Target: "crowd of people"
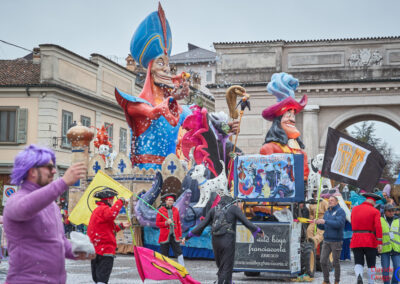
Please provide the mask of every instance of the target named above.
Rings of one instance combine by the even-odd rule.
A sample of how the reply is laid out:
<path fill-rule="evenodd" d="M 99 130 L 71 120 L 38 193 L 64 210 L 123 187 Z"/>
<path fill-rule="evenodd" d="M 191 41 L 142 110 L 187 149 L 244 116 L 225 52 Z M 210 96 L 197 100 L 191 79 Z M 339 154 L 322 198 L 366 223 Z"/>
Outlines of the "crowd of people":
<path fill-rule="evenodd" d="M 95 193 L 97 207 L 92 214 L 87 229 L 87 233 L 94 248 L 95 254 L 82 251 L 73 250 L 71 243 L 66 236 L 68 215 L 61 202 L 55 203 L 69 187 L 85 176 L 87 169 L 83 163 L 77 163 L 70 166 L 61 179 L 53 180 L 56 170 L 56 162 L 54 152 L 46 148 L 31 145 L 17 155 L 11 177 L 12 183 L 20 186 L 19 190 L 9 198 L 4 210 L 4 226 L 8 241 L 9 267 L 6 283 L 66 283 L 65 258 L 77 260 L 91 260 L 92 279 L 96 283 L 108 283 L 112 270 L 117 246 L 116 242 L 115 233 L 131 226 L 130 222 L 116 224 L 115 220 L 122 208 L 128 202 L 121 198 L 112 203 L 118 193 L 111 188 L 105 187 Z M 240 220 L 255 235 L 263 235 L 261 229 L 249 222 L 239 208 L 233 204 L 231 197 L 226 196 L 222 198 L 218 208 L 213 208 L 202 222 L 189 235 L 186 239 L 201 234 L 202 230 L 215 219 L 223 223 L 221 227 L 213 223 L 213 246 L 216 256 L 216 262 L 219 269 L 218 274 L 218 283 L 230 283 L 232 276 L 235 238 L 236 220 Z M 160 236 L 159 241 L 162 254 L 168 256 L 170 246 L 177 257 L 180 264 L 184 266 L 182 251 L 180 244 L 185 244 L 182 234 L 178 208 L 173 207 L 176 197 L 173 193 L 162 196 L 164 202 L 157 216 L 157 225 L 160 229 Z M 221 216 L 219 208 L 225 212 L 222 219 L 216 216 Z"/>
<path fill-rule="evenodd" d="M 388 195 L 386 196 L 385 205 L 379 210 L 381 206 L 377 206 L 376 202 L 385 198 L 373 193 L 363 193 L 362 195 L 366 198 L 364 202 L 357 206 L 353 207 L 351 215 L 351 228 L 352 234 L 350 244 L 354 257 L 354 269 L 358 284 L 364 283 L 363 275 L 365 261 L 367 265 L 367 283 L 372 284 L 377 278 L 376 272 L 381 272 L 381 278 L 385 284 L 393 283 L 398 283 L 400 276 L 400 233 L 399 216 L 395 214 L 400 210 L 392 204 Z M 312 220 L 313 223 L 317 224 L 318 229 L 323 230 L 323 240 L 320 259 L 325 284 L 331 283 L 329 275 L 330 267 L 329 255 L 332 253 L 332 259 L 333 263 L 335 284 L 340 283 L 340 258 L 344 237 L 346 218 L 344 210 L 339 206 L 337 197 L 331 196 L 329 199 L 329 207 L 325 212 L 323 218 Z M 376 270 L 376 259 L 379 254 L 381 262 L 381 271 Z M 392 267 L 390 262 L 392 259 Z"/>
<path fill-rule="evenodd" d="M 77 163 L 70 166 L 61 179 L 53 180 L 56 170 L 54 153 L 48 149 L 31 145 L 17 155 L 11 177 L 12 183 L 20 186 L 19 190 L 9 198 L 4 210 L 4 230 L 8 240 L 9 266 L 6 283 L 66 283 L 65 258 L 77 260 L 91 260 L 92 279 L 96 283 L 108 283 L 112 270 L 117 246 L 115 236 L 116 232 L 131 227 L 130 222 L 116 224 L 115 219 L 127 201 L 121 198 L 113 202 L 118 192 L 105 186 L 94 195 L 97 200 L 97 208 L 92 212 L 87 232 L 96 254 L 73 250 L 70 242 L 66 236 L 68 215 L 60 201 L 57 207 L 56 200 L 72 185 L 86 174 L 86 166 L 82 163 Z M 351 219 L 352 233 L 350 244 L 354 257 L 354 269 L 358 284 L 363 283 L 364 262 L 367 264 L 368 283 L 374 283 L 376 276 L 376 258 L 380 254 L 383 283 L 397 283 L 400 276 L 400 226 L 398 216 L 398 209 L 387 193 L 384 198 L 374 193 L 362 193 L 366 200 L 352 209 Z M 162 255 L 169 256 L 170 247 L 179 262 L 184 267 L 184 260 L 181 246 L 190 238 L 201 235 L 206 226 L 211 225 L 212 244 L 218 271 L 218 284 L 231 283 L 234 262 L 236 227 L 237 219 L 250 230 L 255 238 L 263 235 L 262 230 L 249 221 L 231 196 L 222 196 L 218 205 L 209 210 L 204 219 L 183 238 L 179 210 L 173 206 L 177 196 L 171 192 L 162 196 L 163 203 L 158 211 L 156 223 L 160 230 L 159 242 Z M 336 196 L 331 196 L 328 201 L 328 206 L 323 215 L 316 215 L 312 221 L 323 234 L 323 241 L 321 249 L 321 265 L 325 284 L 330 283 L 330 268 L 329 255 L 332 254 L 335 284 L 340 283 L 340 258 L 346 220 L 346 215 Z M 385 198 L 385 204 L 380 211 L 376 207 L 376 202 Z"/>

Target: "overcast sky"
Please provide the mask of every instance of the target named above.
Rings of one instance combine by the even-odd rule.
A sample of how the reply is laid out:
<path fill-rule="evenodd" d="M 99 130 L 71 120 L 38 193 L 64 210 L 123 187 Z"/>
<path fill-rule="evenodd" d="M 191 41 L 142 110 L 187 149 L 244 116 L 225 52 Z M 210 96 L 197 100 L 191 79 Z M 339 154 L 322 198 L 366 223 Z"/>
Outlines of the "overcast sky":
<path fill-rule="evenodd" d="M 172 54 L 187 51 L 187 42 L 212 50 L 214 42 L 228 42 L 274 40 L 280 39 L 288 40 L 330 39 L 391 36 L 400 36 L 400 0 L 270 0 L 200 0 L 194 1 L 165 0 L 161 2 L 170 25 L 173 39 Z M 0 0 L 0 39 L 30 49 L 45 43 L 57 44 L 87 58 L 93 53 L 124 58 L 128 55 L 130 40 L 137 26 L 147 15 L 157 9 L 158 1 L 152 0 L 67 0 Z M 12 59 L 24 56 L 27 52 L 0 42 L 0 59 Z M 400 155 L 400 132 L 389 127 L 391 135 L 387 138 Z"/>
<path fill-rule="evenodd" d="M 163 0 L 162 4 L 171 27 L 173 39 L 173 54 L 185 51 L 189 42 L 204 48 L 212 49 L 212 42 L 250 41 L 283 39 L 288 40 L 390 36 L 400 36 L 400 12 L 400 0 L 294 0 L 290 1 L 280 0 L 199 0 L 195 1 Z M 157 10 L 158 1 L 152 0 L 137 1 L 133 0 L 70 0 L 66 1 L 54 0 L 0 0 L 0 39 L 14 43 L 30 49 L 43 43 L 51 43 L 60 45 L 88 58 L 91 53 L 99 53 L 106 56 L 113 55 L 124 58 L 129 52 L 129 44 L 133 33 L 140 22 L 151 12 Z M 23 51 L 0 44 L 0 58 L 12 58 L 24 55 Z"/>

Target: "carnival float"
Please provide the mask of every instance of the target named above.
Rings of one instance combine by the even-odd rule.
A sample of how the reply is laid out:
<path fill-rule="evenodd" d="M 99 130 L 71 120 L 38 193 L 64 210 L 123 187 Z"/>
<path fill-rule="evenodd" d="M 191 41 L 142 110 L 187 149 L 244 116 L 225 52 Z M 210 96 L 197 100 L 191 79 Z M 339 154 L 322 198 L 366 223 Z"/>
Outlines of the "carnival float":
<path fill-rule="evenodd" d="M 261 272 L 276 273 L 290 277 L 306 274 L 313 277 L 318 261 L 318 248 L 323 240 L 322 231 L 316 229 L 313 224 L 307 224 L 309 219 L 321 218 L 327 207 L 325 199 L 332 195 L 338 196 L 341 207 L 345 209 L 346 217 L 350 223 L 350 202 L 343 199 L 338 186 L 334 189 L 323 169 L 326 160 L 322 153 L 308 161 L 300 131 L 296 127 L 296 115 L 303 110 L 307 103 L 307 94 L 297 101 L 294 94 L 300 82 L 288 73 L 274 73 L 267 87 L 268 95 L 274 96 L 277 102 L 263 110 L 261 116 L 272 124 L 258 155 L 246 155 L 236 145 L 241 119 L 246 108 L 250 108 L 250 96 L 242 86 L 232 86 L 225 91 L 229 114 L 222 112 L 210 113 L 203 107 L 196 105 L 183 105 L 179 103 L 189 94 L 188 73 L 171 75 L 169 61 L 172 45 L 172 36 L 170 25 L 160 4 L 158 9 L 142 21 L 133 35 L 130 47 L 132 57 L 147 71 L 143 89 L 137 97 L 115 89 L 115 98 L 123 111 L 131 131 L 131 151 L 128 155 L 114 152 L 107 136 L 107 130 L 104 126 L 98 128 L 94 145 L 99 151 L 88 161 L 87 146 L 92 138 L 89 134 L 70 135 L 71 139 L 80 140 L 74 137 L 87 137 L 84 143 L 73 144 L 74 160 L 84 160 L 88 165 L 88 177 L 72 189 L 70 195 L 70 209 L 76 205 L 86 185 L 93 180 L 98 172 L 102 171 L 133 193 L 133 201 L 127 210 L 132 213 L 136 243 L 159 252 L 158 236 L 160 232 L 156 226 L 157 208 L 160 204 L 160 196 L 166 193 L 175 193 L 178 197 L 174 205 L 179 210 L 182 223 L 182 230 L 184 237 L 219 200 L 221 196 L 232 195 L 240 200 L 243 211 L 267 233 L 263 239 L 255 239 L 239 224 L 237 228 L 237 247 L 234 270 L 244 272 L 249 276 L 255 276 Z M 187 258 L 213 258 L 210 228 L 203 232 L 202 237 L 190 239 L 183 248 L 183 255 Z M 132 239 L 129 232 L 121 232 L 117 239 L 119 253 L 132 252 Z M 353 205 L 363 201 L 353 191 L 351 198 Z M 78 129 L 70 129 L 71 134 Z M 252 247 L 254 252 L 249 255 Z"/>

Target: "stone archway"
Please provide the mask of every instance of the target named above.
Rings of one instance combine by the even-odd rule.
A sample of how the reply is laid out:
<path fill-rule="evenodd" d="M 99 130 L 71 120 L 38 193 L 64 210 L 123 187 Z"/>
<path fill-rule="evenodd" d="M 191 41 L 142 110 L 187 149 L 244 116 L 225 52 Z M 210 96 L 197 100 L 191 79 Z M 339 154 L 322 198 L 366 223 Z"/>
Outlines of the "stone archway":
<path fill-rule="evenodd" d="M 328 129 L 330 127 L 340 130 L 342 130 L 354 123 L 367 120 L 375 120 L 384 122 L 394 127 L 400 131 L 400 113 L 398 114 L 394 113 L 394 112 L 382 107 L 368 106 L 370 107 L 358 108 L 351 110 L 347 111 L 342 114 L 335 119 L 328 125 L 325 127 L 319 142 L 319 149 L 321 153 L 326 145 L 326 141 Z"/>
<path fill-rule="evenodd" d="M 400 131 L 400 37 L 394 38 L 382 38 L 360 39 L 300 41 L 293 42 L 283 41 L 220 43 L 214 44 L 219 59 L 216 65 L 216 83 L 208 86 L 215 97 L 216 111 L 226 110 L 225 91 L 232 85 L 241 84 L 252 97 L 252 109 L 242 121 L 241 132 L 238 142 L 238 147 L 248 154 L 258 153 L 270 124 L 264 121 L 260 115 L 264 108 L 276 103 L 274 96 L 266 96 L 266 86 L 273 73 L 284 72 L 291 74 L 301 82 L 296 94 L 298 100 L 306 93 L 308 97 L 308 105 L 296 118 L 296 125 L 301 132 L 307 155 L 311 158 L 324 151 L 328 126 L 340 130 L 354 123 L 365 120 L 377 120 L 387 123 Z"/>

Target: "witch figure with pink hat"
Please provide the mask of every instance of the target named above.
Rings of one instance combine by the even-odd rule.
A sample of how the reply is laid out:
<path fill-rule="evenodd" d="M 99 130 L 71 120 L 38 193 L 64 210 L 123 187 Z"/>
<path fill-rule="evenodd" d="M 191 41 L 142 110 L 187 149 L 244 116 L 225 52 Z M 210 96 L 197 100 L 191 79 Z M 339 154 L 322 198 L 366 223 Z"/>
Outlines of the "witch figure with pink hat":
<path fill-rule="evenodd" d="M 277 103 L 264 109 L 262 113 L 263 118 L 267 120 L 272 121 L 272 125 L 267 134 L 265 139 L 265 143 L 260 150 L 260 154 L 265 155 L 276 153 L 304 154 L 304 179 L 307 179 L 309 172 L 306 153 L 303 149 L 305 147 L 300 138 L 300 133 L 295 124 L 295 115 L 301 111 L 307 105 L 307 95 L 304 95 L 299 103 L 295 99 L 295 91 L 299 84 L 298 80 L 291 75 L 283 72 L 273 74 L 266 90 L 277 98 Z"/>

